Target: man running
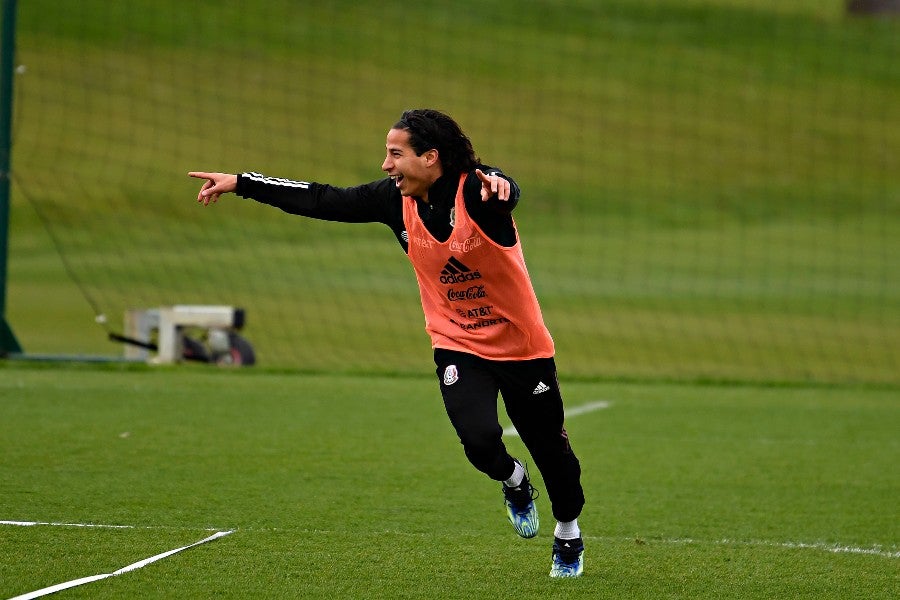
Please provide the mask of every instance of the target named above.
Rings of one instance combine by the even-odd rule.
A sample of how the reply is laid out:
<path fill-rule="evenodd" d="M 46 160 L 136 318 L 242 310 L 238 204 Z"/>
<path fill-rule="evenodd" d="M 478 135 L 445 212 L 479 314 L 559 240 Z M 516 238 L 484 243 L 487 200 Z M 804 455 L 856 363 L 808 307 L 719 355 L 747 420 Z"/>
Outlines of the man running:
<path fill-rule="evenodd" d="M 535 490 L 522 463 L 510 455 L 504 445 L 496 407 L 499 393 L 509 416 L 543 478 L 556 521 L 550 577 L 577 577 L 582 574 L 584 546 L 577 519 L 585 502 L 580 479 L 580 464 L 569 443 L 554 359 L 554 344 L 543 318 L 526 266 L 512 213 L 521 196 L 518 184 L 499 170 L 480 163 L 467 136 L 451 117 L 433 109 L 406 110 L 386 135 L 386 156 L 382 166 L 388 178 L 346 189 L 325 184 L 269 177 L 251 172 L 237 174 L 192 172 L 188 175 L 205 180 L 197 199 L 206 206 L 229 191 L 300 216 L 339 222 L 380 222 L 390 227 L 412 264 L 418 283 L 427 331 L 431 338 L 437 375 L 446 411 L 472 466 L 501 483 L 508 518 L 519 536 L 530 539 L 538 534 L 539 522 Z"/>

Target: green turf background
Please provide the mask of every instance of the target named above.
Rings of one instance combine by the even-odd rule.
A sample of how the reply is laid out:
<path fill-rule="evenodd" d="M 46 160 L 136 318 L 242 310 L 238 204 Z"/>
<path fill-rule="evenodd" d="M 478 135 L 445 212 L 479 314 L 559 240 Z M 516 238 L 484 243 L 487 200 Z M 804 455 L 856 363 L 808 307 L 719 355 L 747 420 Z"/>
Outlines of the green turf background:
<path fill-rule="evenodd" d="M 429 105 L 451 112 L 469 132 L 481 157 L 516 177 L 525 192 L 517 217 L 533 278 L 557 345 L 561 373 L 584 378 L 898 383 L 900 368 L 900 204 L 900 79 L 897 19 L 847 18 L 839 1 L 698 0 L 431 2 L 230 2 L 156 0 L 19 3 L 15 123 L 7 317 L 27 354 L 122 354 L 93 319 L 103 313 L 118 331 L 124 309 L 177 303 L 232 304 L 247 308 L 247 330 L 262 366 L 327 372 L 426 373 L 431 367 L 412 271 L 384 226 L 325 224 L 292 217 L 232 197 L 207 210 L 195 205 L 197 183 L 184 176 L 188 170 L 256 170 L 275 175 L 349 185 L 378 178 L 385 132 L 404 108 Z"/>

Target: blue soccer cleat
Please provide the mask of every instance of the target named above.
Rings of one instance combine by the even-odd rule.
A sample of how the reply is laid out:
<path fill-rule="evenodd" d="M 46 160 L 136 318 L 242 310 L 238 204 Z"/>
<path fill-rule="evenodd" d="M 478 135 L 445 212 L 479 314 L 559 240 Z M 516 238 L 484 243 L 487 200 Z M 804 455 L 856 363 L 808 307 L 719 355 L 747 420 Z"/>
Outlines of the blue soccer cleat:
<path fill-rule="evenodd" d="M 549 575 L 554 578 L 569 577 L 578 577 L 582 575 L 583 569 L 583 564 L 584 546 L 583 541 L 580 537 L 572 540 L 563 540 L 555 537 L 552 549 L 552 561 L 551 570 Z"/>
<path fill-rule="evenodd" d="M 537 508 L 534 500 L 537 496 L 537 492 L 526 475 L 518 487 L 512 488 L 502 485 L 504 500 L 508 518 L 519 536 L 526 538 L 532 538 L 537 535 L 539 527 L 539 518 Z"/>

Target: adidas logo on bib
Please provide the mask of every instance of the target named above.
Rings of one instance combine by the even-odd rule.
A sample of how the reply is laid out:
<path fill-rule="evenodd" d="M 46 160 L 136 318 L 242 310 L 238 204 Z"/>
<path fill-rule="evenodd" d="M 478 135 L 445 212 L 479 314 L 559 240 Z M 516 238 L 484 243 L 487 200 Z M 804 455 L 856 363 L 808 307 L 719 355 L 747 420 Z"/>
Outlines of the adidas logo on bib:
<path fill-rule="evenodd" d="M 541 381 L 536 387 L 533 392 L 533 395 L 537 395 L 545 392 L 550 390 L 550 387 L 548 385 Z"/>
<path fill-rule="evenodd" d="M 477 269 L 473 270 L 462 262 L 451 256 L 442 270 L 440 274 L 440 282 L 444 284 L 460 283 L 482 278 L 482 276 Z"/>

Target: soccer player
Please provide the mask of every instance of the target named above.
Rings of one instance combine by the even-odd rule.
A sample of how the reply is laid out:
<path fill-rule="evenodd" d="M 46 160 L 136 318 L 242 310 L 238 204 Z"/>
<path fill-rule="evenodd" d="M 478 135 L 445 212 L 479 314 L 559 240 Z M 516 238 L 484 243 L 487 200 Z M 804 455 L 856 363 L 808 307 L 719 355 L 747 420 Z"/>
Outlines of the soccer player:
<path fill-rule="evenodd" d="M 382 169 L 389 177 L 347 189 L 319 183 L 269 177 L 253 172 L 237 174 L 192 172 L 188 175 L 205 180 L 197 197 L 205 206 L 229 192 L 270 205 L 291 214 L 338 222 L 380 222 L 390 227 L 411 262 L 418 282 L 427 331 L 431 338 L 437 375 L 446 411 L 472 466 L 502 484 L 507 517 L 520 537 L 531 538 L 538 534 L 539 520 L 534 490 L 523 464 L 506 451 L 498 418 L 497 399 L 501 394 L 508 415 L 542 475 L 556 521 L 550 577 L 576 577 L 582 574 L 584 546 L 577 519 L 585 502 L 580 480 L 581 470 L 564 427 L 564 409 L 554 361 L 554 343 L 546 326 L 526 267 L 512 211 L 520 200 L 518 184 L 498 169 L 480 163 L 467 136 L 450 116 L 433 109 L 407 110 L 388 132 Z"/>

